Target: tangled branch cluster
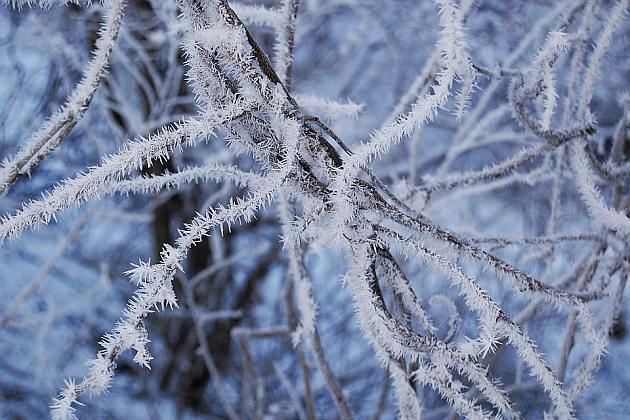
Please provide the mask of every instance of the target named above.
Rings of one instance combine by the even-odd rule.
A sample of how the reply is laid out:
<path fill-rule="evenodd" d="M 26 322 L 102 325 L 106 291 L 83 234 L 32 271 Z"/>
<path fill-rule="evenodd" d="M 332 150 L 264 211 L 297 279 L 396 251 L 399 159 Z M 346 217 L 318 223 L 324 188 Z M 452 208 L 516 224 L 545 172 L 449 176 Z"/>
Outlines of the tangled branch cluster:
<path fill-rule="evenodd" d="M 299 418 L 315 418 L 318 414 L 308 378 L 310 369 L 318 369 L 342 419 L 355 417 L 347 392 L 331 367 L 319 334 L 317 297 L 305 258 L 323 246 L 341 251 L 347 265 L 338 285 L 351 291 L 356 323 L 389 377 L 399 417 L 417 419 L 428 413 L 418 388 L 434 390 L 450 410 L 466 418 L 519 418 L 523 415 L 512 397 L 517 388 L 541 388 L 550 400 L 545 414 L 563 420 L 576 416 L 575 403 L 592 381 L 609 342 L 609 333 L 621 307 L 628 275 L 630 231 L 627 158 L 629 97 L 619 98 L 624 110 L 614 133 L 610 152 L 602 161 L 591 150 L 601 133 L 589 108 L 604 58 L 627 13 L 627 0 L 608 6 L 596 1 L 564 1 L 543 17 L 497 67 L 485 67 L 471 55 L 464 26 L 479 4 L 470 0 L 434 0 L 440 28 L 435 52 L 385 124 L 360 143 L 345 142 L 327 123 L 335 118 L 355 116 L 363 110 L 360 105 L 293 93 L 291 79 L 299 0 L 282 0 L 279 8 L 228 4 L 227 0 L 180 0 L 179 7 L 188 80 L 198 104 L 198 115 L 135 139 L 82 174 L 62 181 L 42 197 L 1 219 L 0 241 L 14 239 L 63 212 L 105 195 L 156 192 L 194 183 L 231 182 L 247 191 L 224 204 L 205 209 L 178 230 L 179 238 L 162 248 L 159 262 L 140 262 L 127 273 L 136 290 L 115 327 L 100 340 L 101 347 L 82 381 L 69 380 L 51 407 L 54 419 L 72 419 L 82 394 L 101 394 L 110 386 L 120 355 L 132 350 L 136 364 L 150 367 L 146 318 L 183 300 L 192 313 L 202 356 L 225 415 L 234 419 L 266 411 L 259 392 L 242 391 L 243 404 L 237 405 L 207 347 L 203 324 L 208 321 L 193 299 L 194 278 L 186 281 L 179 297 L 174 288 L 190 249 L 236 224 L 249 223 L 263 208 L 277 209 L 288 266 L 286 325 L 273 329 L 234 329 L 231 335 L 247 355 L 249 339 L 289 335 L 304 378 L 304 392 L 299 394 L 276 364 L 275 369 Z M 546 230 L 538 237 L 503 237 L 450 230 L 429 214 L 469 195 L 523 182 L 532 185 L 551 183 L 551 208 Z M 4 160 L 0 174 L 0 191 L 4 192 L 54 152 L 85 113 L 103 77 L 123 21 L 125 0 L 103 1 L 106 12 L 93 57 L 66 103 L 11 157 Z M 560 276 L 549 271 L 536 278 L 499 256 L 498 250 L 514 245 L 539 247 L 549 265 L 559 243 L 588 242 L 589 247 L 575 272 Z M 222 140 L 235 156 L 247 156 L 257 163 L 252 170 L 215 162 L 150 176 L 135 174 L 169 158 L 176 151 Z M 423 128 L 451 106 L 459 124 L 450 145 L 433 175 L 418 176 L 418 149 Z M 564 338 L 553 359 L 547 359 L 527 332 L 527 324 L 547 306 L 566 317 Z M 453 171 L 454 163 L 469 150 L 507 139 L 527 139 L 527 145 L 515 154 L 477 170 Z M 590 215 L 590 231 L 575 234 L 558 231 L 563 212 L 562 191 L 569 183 Z M 495 357 L 504 346 L 517 352 L 518 372 L 526 371 L 532 379 L 503 377 L 491 368 Z M 381 173 L 376 164 L 389 158 L 407 140 L 412 150 L 402 163 L 410 168 L 405 174 Z M 276 36 L 272 62 L 245 25 L 271 26 Z M 432 293 L 412 271 L 419 266 L 439 276 L 455 294 Z M 491 283 L 511 288 L 524 305 L 506 308 Z M 525 66 L 513 67 L 539 38 L 545 41 Z M 487 105 L 506 80 L 509 86 L 502 103 L 491 110 Z M 579 363 L 568 363 L 577 339 L 585 346 Z M 0 318 L 1 328 L 18 308 L 10 308 Z M 436 312 L 448 313 L 446 326 L 438 325 Z M 12 7 L 32 2 L 4 0 Z M 244 369 L 256 377 L 255 367 L 246 363 Z M 510 111 L 520 128 L 510 128 Z M 314 367 L 307 366 L 307 354 L 313 354 Z M 481 268 L 479 279 L 470 270 Z M 220 317 L 239 316 L 230 311 Z"/>

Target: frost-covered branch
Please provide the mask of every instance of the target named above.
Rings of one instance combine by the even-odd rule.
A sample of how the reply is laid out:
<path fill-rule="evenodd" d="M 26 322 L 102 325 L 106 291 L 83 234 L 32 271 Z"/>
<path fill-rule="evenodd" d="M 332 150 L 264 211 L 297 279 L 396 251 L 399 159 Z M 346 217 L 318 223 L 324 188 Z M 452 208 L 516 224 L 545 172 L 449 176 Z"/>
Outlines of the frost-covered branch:
<path fill-rule="evenodd" d="M 15 156 L 3 160 L 0 170 L 0 195 L 6 192 L 19 176 L 28 174 L 42 162 L 49 154 L 53 152 L 81 119 L 87 111 L 90 104 L 104 75 L 118 35 L 122 24 L 123 12 L 125 5 L 125 0 L 112 0 L 106 2 L 106 7 L 104 21 L 98 34 L 93 57 L 84 70 L 81 80 L 68 97 L 65 104 L 54 114 L 49 118 L 47 122 L 28 139 Z M 19 2 L 18 7 L 23 5 Z"/>

